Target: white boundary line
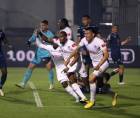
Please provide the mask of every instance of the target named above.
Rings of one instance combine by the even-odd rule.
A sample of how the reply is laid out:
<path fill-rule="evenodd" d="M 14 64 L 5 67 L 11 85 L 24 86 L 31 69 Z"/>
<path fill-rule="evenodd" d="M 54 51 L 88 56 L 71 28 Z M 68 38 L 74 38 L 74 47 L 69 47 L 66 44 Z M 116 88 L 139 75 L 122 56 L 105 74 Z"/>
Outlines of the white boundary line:
<path fill-rule="evenodd" d="M 36 104 L 37 107 L 44 107 L 41 100 L 38 92 L 34 84 L 32 84 L 34 83 L 30 81 L 29 84 L 30 88 L 33 90 L 33 94 Z"/>

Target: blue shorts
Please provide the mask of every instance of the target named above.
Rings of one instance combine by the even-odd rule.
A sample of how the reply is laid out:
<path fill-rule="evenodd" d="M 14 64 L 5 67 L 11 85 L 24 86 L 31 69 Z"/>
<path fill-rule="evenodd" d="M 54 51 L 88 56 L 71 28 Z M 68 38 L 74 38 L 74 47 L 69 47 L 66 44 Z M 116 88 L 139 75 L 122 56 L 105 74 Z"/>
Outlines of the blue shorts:
<path fill-rule="evenodd" d="M 33 64 L 37 65 L 41 63 L 42 61 L 45 65 L 46 64 L 51 61 L 51 57 L 39 57 L 35 56 L 31 62 Z"/>

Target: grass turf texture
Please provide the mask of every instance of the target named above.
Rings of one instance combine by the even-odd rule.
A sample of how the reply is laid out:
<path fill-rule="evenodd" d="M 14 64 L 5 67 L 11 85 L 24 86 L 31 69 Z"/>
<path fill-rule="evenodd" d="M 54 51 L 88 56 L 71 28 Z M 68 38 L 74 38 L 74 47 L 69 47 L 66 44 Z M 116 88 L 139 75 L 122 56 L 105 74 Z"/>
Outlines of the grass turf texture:
<path fill-rule="evenodd" d="M 96 107 L 91 110 L 87 110 L 83 108 L 83 105 L 79 103 L 75 103 L 75 101 L 71 96 L 66 93 L 59 83 L 55 79 L 55 89 L 51 91 L 48 89 L 49 87 L 47 76 L 47 71 L 43 68 L 39 68 L 34 71 L 31 80 L 35 85 L 36 87 L 44 107 L 40 108 L 37 107 L 34 99 L 33 92 L 33 91 L 28 85 L 25 90 L 17 88 L 14 84 L 19 82 L 23 76 L 24 72 L 25 72 L 25 68 L 8 68 L 8 78 L 4 88 L 5 93 L 5 97 L 0 97 L 0 118 L 12 118 L 10 117 L 17 118 L 102 118 L 100 117 L 107 118 L 140 118 L 140 69 L 126 69 L 125 74 L 125 80 L 126 84 L 122 86 L 118 85 L 118 75 L 114 76 L 110 82 L 114 91 L 115 91 L 119 94 L 117 107 L 113 108 L 111 107 L 111 103 L 112 99 L 110 96 L 106 95 L 97 95 Z M 88 93 L 87 96 L 89 97 Z"/>

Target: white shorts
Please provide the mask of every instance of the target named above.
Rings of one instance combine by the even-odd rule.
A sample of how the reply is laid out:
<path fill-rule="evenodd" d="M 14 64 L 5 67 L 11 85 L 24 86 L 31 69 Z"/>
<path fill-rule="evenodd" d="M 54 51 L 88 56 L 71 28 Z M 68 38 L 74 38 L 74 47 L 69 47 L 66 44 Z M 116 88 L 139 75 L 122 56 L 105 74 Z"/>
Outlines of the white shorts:
<path fill-rule="evenodd" d="M 65 65 L 62 65 L 58 67 L 55 67 L 56 69 L 57 80 L 61 83 L 66 82 L 64 81 L 69 81 L 68 77 L 67 77 L 66 73 L 63 72 L 63 70 L 65 67 Z"/>
<path fill-rule="evenodd" d="M 95 76 L 99 76 L 101 74 L 106 71 L 109 66 L 109 65 L 108 61 L 105 61 L 104 64 L 102 64 L 99 70 L 94 70 L 93 73 Z M 92 62 L 94 68 L 95 67 L 97 66 L 99 62 Z"/>

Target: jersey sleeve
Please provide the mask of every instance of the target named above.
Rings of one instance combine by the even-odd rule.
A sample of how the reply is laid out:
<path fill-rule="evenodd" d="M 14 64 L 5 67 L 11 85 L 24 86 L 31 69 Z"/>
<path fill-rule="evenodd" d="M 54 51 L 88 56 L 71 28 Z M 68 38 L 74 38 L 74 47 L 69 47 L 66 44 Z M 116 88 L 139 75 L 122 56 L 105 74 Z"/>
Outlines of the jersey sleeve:
<path fill-rule="evenodd" d="M 68 40 L 71 40 L 72 38 L 72 30 L 69 28 L 68 27 L 66 34 L 67 32 L 67 36 Z"/>
<path fill-rule="evenodd" d="M 77 47 L 76 43 L 74 42 L 73 42 L 70 44 L 71 50 L 75 50 Z"/>
<path fill-rule="evenodd" d="M 84 38 L 80 41 L 79 46 L 81 47 L 85 46 L 85 40 L 84 42 L 85 39 Z"/>
<path fill-rule="evenodd" d="M 99 40 L 98 44 L 100 48 L 102 51 L 107 49 L 106 43 L 101 39 L 102 40 Z"/>
<path fill-rule="evenodd" d="M 36 45 L 40 48 L 42 48 L 46 50 L 51 52 L 51 51 L 55 50 L 54 49 L 52 45 L 48 45 L 42 44 L 40 40 L 38 39 L 40 38 L 36 38 Z"/>

